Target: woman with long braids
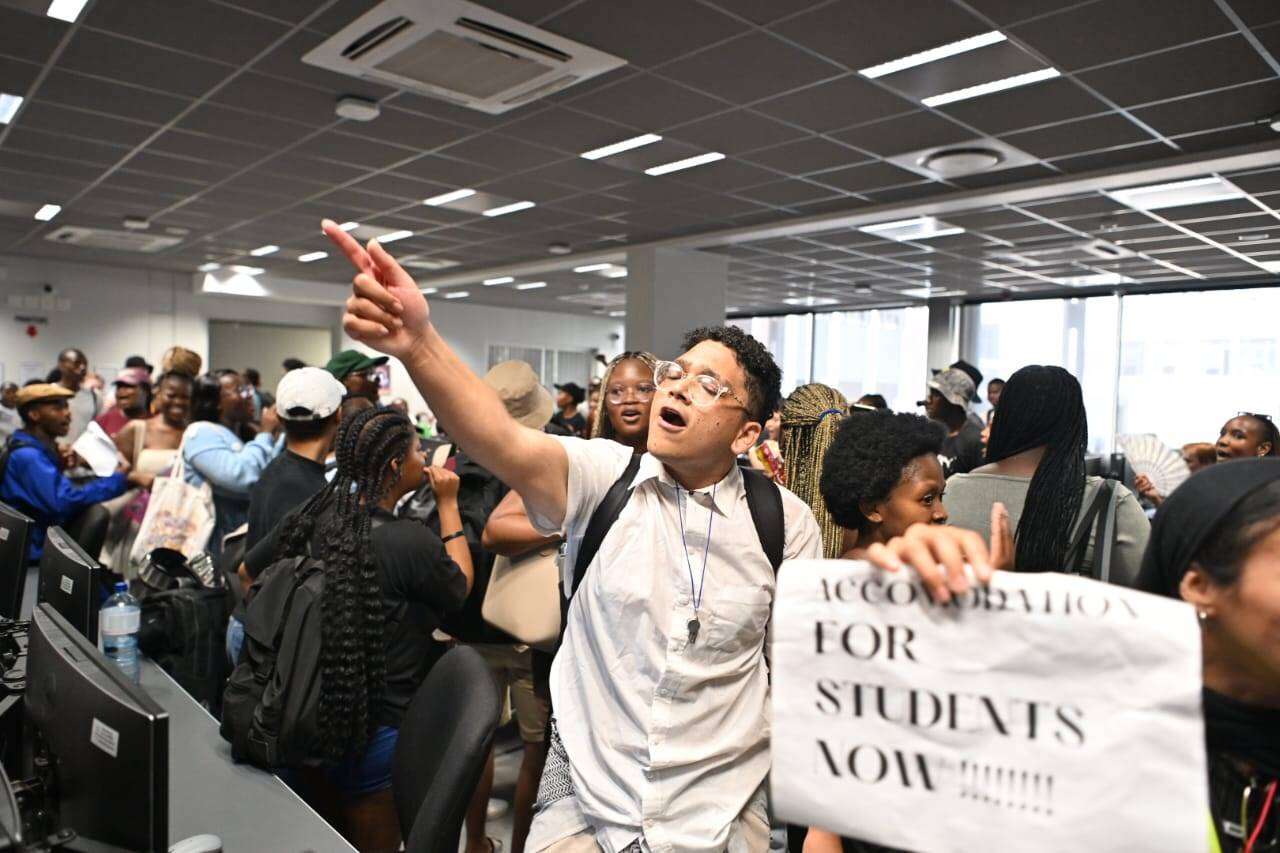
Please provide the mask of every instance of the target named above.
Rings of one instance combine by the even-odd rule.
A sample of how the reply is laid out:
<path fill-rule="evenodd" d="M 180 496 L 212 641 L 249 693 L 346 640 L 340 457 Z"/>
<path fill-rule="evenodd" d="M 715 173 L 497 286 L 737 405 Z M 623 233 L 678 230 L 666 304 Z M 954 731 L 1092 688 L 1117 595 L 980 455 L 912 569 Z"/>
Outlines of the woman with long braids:
<path fill-rule="evenodd" d="M 822 534 L 825 557 L 832 560 L 842 554 L 843 529 L 832 519 L 820 490 L 824 459 L 848 411 L 848 401 L 838 390 L 819 383 L 800 386 L 788 396 L 781 411 L 781 445 L 786 474 L 785 485 L 812 509 Z"/>
<path fill-rule="evenodd" d="M 367 409 L 344 421 L 336 441 L 337 469 L 333 482 L 284 520 L 245 556 L 246 567 L 255 576 L 274 562 L 308 552 L 323 556 L 325 580 L 321 601 L 323 625 L 319 719 L 324 770 L 296 772 L 294 782 L 300 793 L 361 851 L 395 851 L 400 840 L 391 786 L 391 769 L 400 723 L 413 695 L 442 651 L 432 637 L 441 615 L 463 606 L 474 576 L 457 502 L 458 477 L 445 469 L 428 468 L 412 423 L 402 414 L 392 409 Z M 430 479 L 439 507 L 442 537 L 416 521 L 395 518 L 392 513 L 398 500 Z"/>
<path fill-rule="evenodd" d="M 1103 480 L 1085 475 L 1085 456 L 1088 440 L 1087 421 L 1080 384 L 1068 371 L 1056 366 L 1031 365 L 1018 370 L 1006 383 L 992 424 L 986 464 L 967 475 L 954 475 L 947 483 L 947 502 L 951 525 L 975 531 L 988 540 L 992 504 L 1000 502 L 1007 508 L 1011 525 L 1016 529 L 1016 571 L 1071 571 L 1069 545 L 1085 511 L 1097 496 Z M 1135 581 L 1151 526 L 1134 494 L 1117 482 L 1115 532 L 1111 556 L 1111 581 L 1130 587 Z M 1095 547 L 1091 525 L 1082 565 L 1090 565 Z"/>

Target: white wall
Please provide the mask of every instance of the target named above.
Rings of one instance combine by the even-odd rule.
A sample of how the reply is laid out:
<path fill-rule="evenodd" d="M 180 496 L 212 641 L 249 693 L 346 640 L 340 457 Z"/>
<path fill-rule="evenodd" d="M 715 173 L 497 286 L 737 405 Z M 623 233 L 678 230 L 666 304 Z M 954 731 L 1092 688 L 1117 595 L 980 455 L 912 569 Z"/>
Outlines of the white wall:
<path fill-rule="evenodd" d="M 624 350 L 623 325 L 616 320 L 576 315 L 465 304 L 437 299 L 430 302 L 433 320 L 445 338 L 460 356 L 473 370 L 482 375 L 487 371 L 488 344 L 514 344 L 534 347 L 584 350 L 595 349 L 610 357 Z M 409 403 L 411 415 L 428 409 L 402 366 L 394 360 L 391 364 L 392 396 L 404 397 Z M 342 335 L 342 347 L 370 350 Z"/>
<path fill-rule="evenodd" d="M 5 381 L 18 381 L 23 362 L 36 362 L 51 370 L 60 351 L 71 345 L 86 351 L 91 366 L 120 366 L 129 355 L 141 354 L 158 367 L 161 354 L 176 343 L 208 357 L 208 319 L 223 319 L 332 328 L 336 332 L 339 316 L 336 308 L 320 305 L 288 304 L 266 300 L 194 294 L 191 275 L 144 270 L 0 257 L 0 352 Z M 9 295 L 42 296 L 45 283 L 54 287 L 54 298 L 68 300 L 69 310 L 15 308 L 10 303 Z M 14 317 L 29 315 L 47 317 L 48 325 L 38 325 L 35 339 L 25 335 L 26 323 L 17 322 Z"/>

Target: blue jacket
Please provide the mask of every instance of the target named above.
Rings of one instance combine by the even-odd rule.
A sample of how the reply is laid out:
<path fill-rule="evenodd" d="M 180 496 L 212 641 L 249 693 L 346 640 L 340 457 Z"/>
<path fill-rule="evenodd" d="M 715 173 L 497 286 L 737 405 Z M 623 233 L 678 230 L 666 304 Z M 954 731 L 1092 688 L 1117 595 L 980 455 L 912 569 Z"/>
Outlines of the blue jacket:
<path fill-rule="evenodd" d="M 88 506 L 114 498 L 124 493 L 127 487 L 126 475 L 117 472 L 107 477 L 95 479 L 81 486 L 74 485 L 61 471 L 55 452 L 26 431 L 18 430 L 10 440 L 16 445 L 11 454 L 0 485 L 0 501 L 32 517 L 36 523 L 31 532 L 28 557 L 32 563 L 41 559 L 48 526 L 65 525 Z"/>

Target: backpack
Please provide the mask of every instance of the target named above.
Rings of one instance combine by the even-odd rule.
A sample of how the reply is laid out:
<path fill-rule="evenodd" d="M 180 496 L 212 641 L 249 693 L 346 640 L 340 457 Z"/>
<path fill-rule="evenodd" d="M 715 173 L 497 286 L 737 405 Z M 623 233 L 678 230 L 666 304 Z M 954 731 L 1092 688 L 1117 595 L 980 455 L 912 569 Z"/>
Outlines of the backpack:
<path fill-rule="evenodd" d="M 233 759 L 271 771 L 287 767 L 317 766 L 322 764 L 312 747 L 318 740 L 321 679 L 322 614 L 320 604 L 325 582 L 322 562 L 308 554 L 279 560 L 260 575 L 248 593 L 244 624 L 245 640 L 241 656 L 229 678 L 223 698 L 223 711 L 220 734 L 231 743 Z"/>
<path fill-rule="evenodd" d="M 1116 516 L 1118 495 L 1115 482 L 1109 479 L 1103 479 L 1098 492 L 1090 506 L 1082 514 L 1065 555 L 1067 563 L 1062 570 L 1066 573 L 1084 576 L 1106 583 L 1110 583 L 1111 563 L 1116 531 Z M 1094 549 L 1092 564 L 1086 568 L 1084 560 L 1091 528 L 1094 533 Z"/>
<path fill-rule="evenodd" d="M 228 614 L 224 590 L 220 588 L 185 587 L 148 594 L 141 599 L 141 624 L 138 637 L 139 648 L 162 668 L 193 698 L 216 714 L 220 703 L 226 671 L 225 634 Z"/>
<path fill-rule="evenodd" d="M 628 503 L 634 490 L 632 484 L 638 471 L 642 455 L 633 455 L 622 475 L 614 482 L 590 517 L 576 556 L 571 587 L 566 593 L 561 582 L 561 626 L 555 652 L 534 656 L 534 684 L 543 690 L 549 682 L 551 664 L 562 643 L 568 620 L 569 606 L 606 536 Z M 780 489 L 776 483 L 761 472 L 739 466 L 749 509 L 762 549 L 775 574 L 783 562 L 785 545 L 784 514 Z"/>

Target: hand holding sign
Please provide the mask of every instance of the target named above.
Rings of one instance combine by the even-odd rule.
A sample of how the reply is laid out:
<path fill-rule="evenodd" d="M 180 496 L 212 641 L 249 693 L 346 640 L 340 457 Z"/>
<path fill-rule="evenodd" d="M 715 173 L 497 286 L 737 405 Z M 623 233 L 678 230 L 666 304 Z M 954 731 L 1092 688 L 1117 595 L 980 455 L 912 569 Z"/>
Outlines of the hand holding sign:
<path fill-rule="evenodd" d="M 932 600 L 923 581 L 907 572 L 886 574 L 865 563 L 848 561 L 791 562 L 781 570 L 773 624 L 773 794 L 780 818 L 885 845 L 917 851 L 974 851 L 1000 847 L 1022 851 L 1204 850 L 1208 811 L 1206 761 L 1201 717 L 1199 632 L 1192 608 L 1182 603 L 1067 575 L 996 573 L 987 587 L 972 587 L 944 602 Z M 916 545 L 943 540 L 917 534 Z"/>

